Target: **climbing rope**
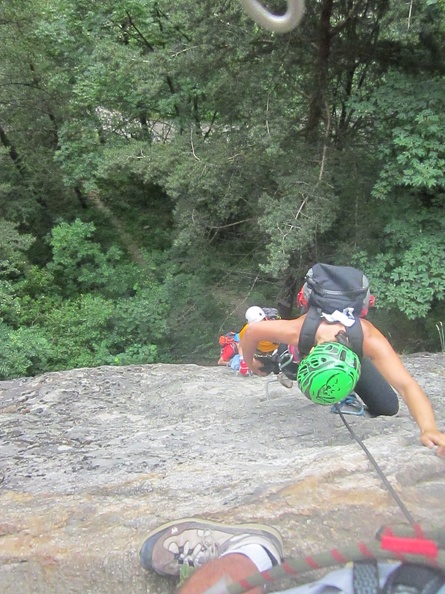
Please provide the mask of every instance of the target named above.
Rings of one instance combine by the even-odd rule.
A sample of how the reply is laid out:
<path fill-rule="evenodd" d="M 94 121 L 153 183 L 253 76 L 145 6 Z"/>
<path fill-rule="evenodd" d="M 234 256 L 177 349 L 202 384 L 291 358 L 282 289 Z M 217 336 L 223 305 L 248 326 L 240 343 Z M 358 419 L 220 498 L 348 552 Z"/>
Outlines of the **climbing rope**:
<path fill-rule="evenodd" d="M 396 560 L 400 562 L 422 563 L 445 571 L 445 529 L 423 531 L 394 489 L 364 443 L 357 435 L 347 421 L 340 407 L 336 404 L 338 413 L 349 432 L 363 450 L 387 489 L 412 527 L 398 527 L 395 533 L 391 528 L 382 529 L 377 535 L 377 540 L 366 543 L 360 542 L 344 548 L 337 549 L 311 556 L 292 558 L 286 560 L 281 564 L 263 572 L 258 572 L 236 583 L 229 585 L 219 582 L 203 594 L 242 594 L 257 586 L 263 586 L 290 576 L 298 576 L 312 570 L 327 568 L 351 562 L 375 560 Z"/>
<path fill-rule="evenodd" d="M 341 409 L 337 403 L 336 407 L 336 411 L 340 416 L 344 424 L 352 436 L 357 442 L 363 450 L 379 476 L 383 482 L 388 491 L 394 499 L 411 526 L 415 526 L 416 523 L 413 517 L 406 507 L 403 502 L 394 489 L 373 457 L 368 449 L 363 442 L 357 435 L 347 421 Z"/>
<path fill-rule="evenodd" d="M 396 532 L 389 528 L 385 528 L 379 536 L 379 541 L 363 542 L 311 556 L 292 558 L 286 559 L 283 563 L 263 572 L 259 572 L 231 585 L 225 585 L 219 582 L 217 591 L 212 587 L 203 594 L 242 594 L 255 587 L 266 585 L 290 576 L 299 576 L 310 571 L 341 565 L 352 562 L 374 559 L 389 560 L 395 560 L 405 562 L 422 563 L 445 571 L 445 529 L 439 530 L 423 531 L 417 524 L 411 530 L 406 527 L 397 528 Z"/>

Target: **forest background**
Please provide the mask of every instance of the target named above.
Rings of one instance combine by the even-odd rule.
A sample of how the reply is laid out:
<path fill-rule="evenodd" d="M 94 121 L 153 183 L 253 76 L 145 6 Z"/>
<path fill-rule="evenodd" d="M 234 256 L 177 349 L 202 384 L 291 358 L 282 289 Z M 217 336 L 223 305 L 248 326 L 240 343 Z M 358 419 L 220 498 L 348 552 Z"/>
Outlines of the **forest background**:
<path fill-rule="evenodd" d="M 269 33 L 247 17 L 236 0 L 132 0 L 91 2 L 86 0 L 0 0 L 0 379 L 5 379 L 76 367 L 161 362 L 215 362 L 219 354 L 218 334 L 241 326 L 245 309 L 251 305 L 278 306 L 284 317 L 295 316 L 294 298 L 308 268 L 317 261 L 361 267 L 370 278 L 377 302 L 371 318 L 401 352 L 441 349 L 437 327 L 445 317 L 445 0 L 306 0 L 306 13 L 298 29 L 286 34 Z M 267 6 L 277 13 L 285 11 L 284 0 L 270 1 Z"/>

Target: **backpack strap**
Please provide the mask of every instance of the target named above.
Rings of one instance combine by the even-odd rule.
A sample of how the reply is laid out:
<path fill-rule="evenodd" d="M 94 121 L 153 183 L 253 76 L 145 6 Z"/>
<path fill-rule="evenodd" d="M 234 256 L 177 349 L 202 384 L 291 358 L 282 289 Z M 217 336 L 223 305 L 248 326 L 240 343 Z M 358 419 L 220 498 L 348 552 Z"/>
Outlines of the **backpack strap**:
<path fill-rule="evenodd" d="M 299 352 L 302 358 L 308 355 L 315 343 L 315 338 L 316 332 L 322 320 L 321 315 L 321 310 L 311 305 L 308 310 L 300 332 L 298 347 Z"/>
<path fill-rule="evenodd" d="M 301 329 L 298 345 L 299 352 L 302 358 L 308 355 L 315 344 L 315 335 L 320 324 L 323 319 L 321 315 L 321 309 L 311 306 L 307 313 Z M 363 358 L 363 330 L 359 319 L 357 316 L 353 325 L 345 328 L 349 343 L 350 348 L 356 353 L 360 360 Z"/>
<path fill-rule="evenodd" d="M 357 316 L 353 325 L 345 328 L 349 341 L 349 345 L 352 350 L 356 353 L 360 360 L 363 358 L 363 330 L 360 321 Z"/>

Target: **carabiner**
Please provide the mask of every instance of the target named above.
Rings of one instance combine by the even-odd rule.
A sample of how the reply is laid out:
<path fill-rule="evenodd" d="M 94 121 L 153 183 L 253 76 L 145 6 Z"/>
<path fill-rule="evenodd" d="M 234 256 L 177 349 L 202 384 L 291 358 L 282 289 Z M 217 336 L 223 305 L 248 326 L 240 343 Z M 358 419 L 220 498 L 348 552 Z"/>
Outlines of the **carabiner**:
<path fill-rule="evenodd" d="M 239 0 L 245 11 L 256 23 L 273 32 L 284 33 L 288 32 L 297 27 L 304 13 L 304 0 L 287 0 L 287 10 L 285 14 L 280 16 L 271 13 L 257 0 Z"/>
<path fill-rule="evenodd" d="M 359 416 L 363 416 L 365 413 L 364 409 L 364 405 L 359 401 L 354 393 L 351 394 L 336 404 L 331 407 L 331 412 L 338 414 L 343 414 Z"/>

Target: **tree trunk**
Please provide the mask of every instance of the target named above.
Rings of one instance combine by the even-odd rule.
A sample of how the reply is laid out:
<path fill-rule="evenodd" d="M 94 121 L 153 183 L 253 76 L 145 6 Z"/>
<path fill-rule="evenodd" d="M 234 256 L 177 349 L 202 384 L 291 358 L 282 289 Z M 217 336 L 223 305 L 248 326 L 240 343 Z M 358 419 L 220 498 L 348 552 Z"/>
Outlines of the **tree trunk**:
<path fill-rule="evenodd" d="M 323 108 L 325 103 L 325 95 L 328 82 L 328 68 L 331 45 L 331 19 L 333 8 L 333 0 L 323 0 L 322 4 L 320 21 L 318 35 L 317 51 L 314 70 L 314 81 L 312 95 L 309 106 L 308 121 L 306 133 L 308 139 L 315 137 L 322 115 Z"/>
<path fill-rule="evenodd" d="M 0 126 L 0 141 L 7 150 L 14 164 L 22 176 L 25 173 L 23 165 L 19 156 L 14 146 L 10 141 L 4 129 Z"/>

